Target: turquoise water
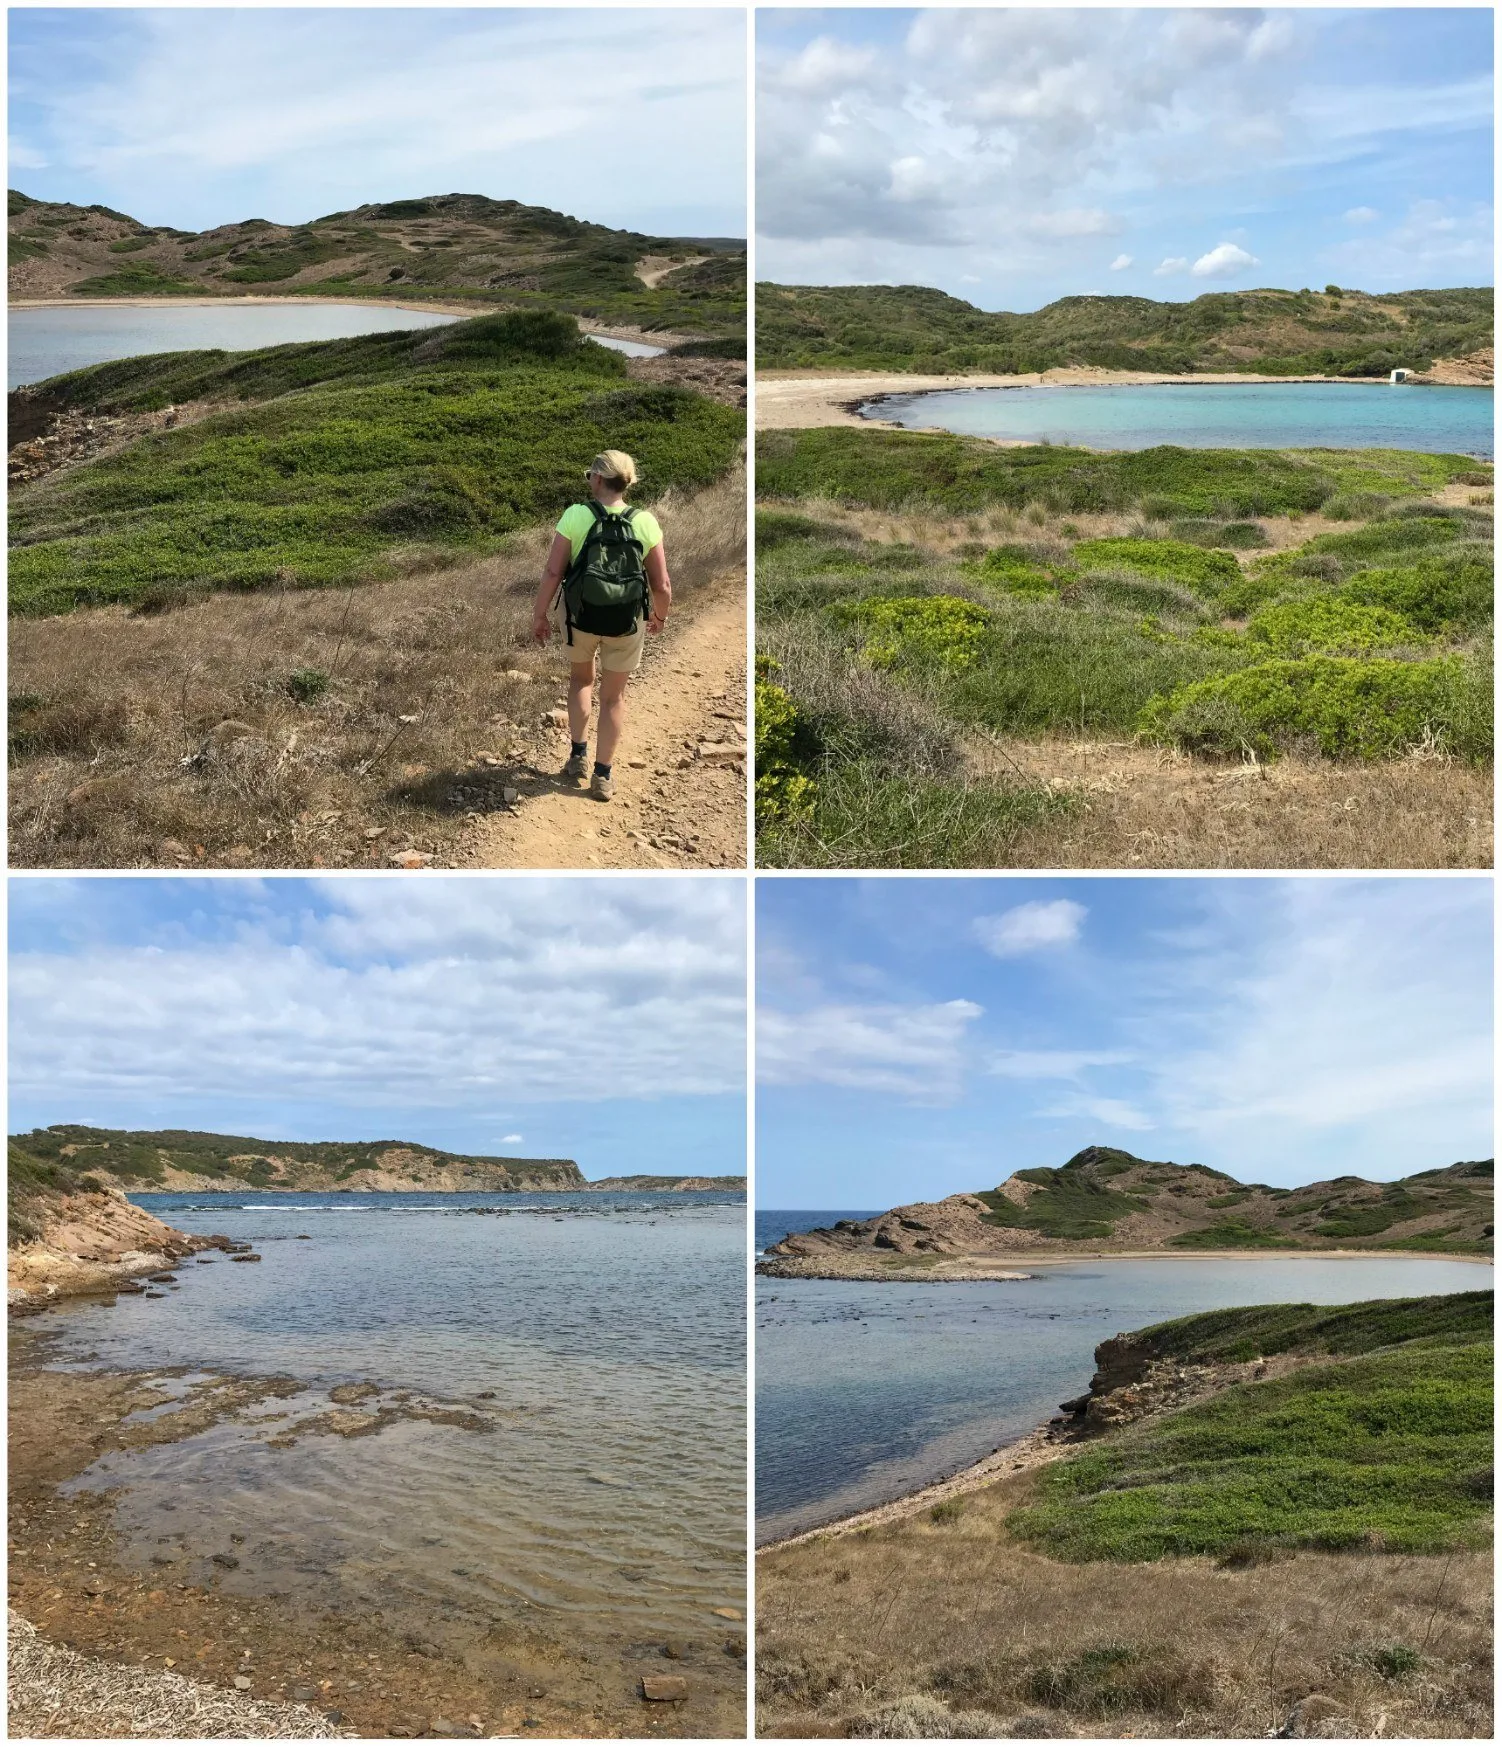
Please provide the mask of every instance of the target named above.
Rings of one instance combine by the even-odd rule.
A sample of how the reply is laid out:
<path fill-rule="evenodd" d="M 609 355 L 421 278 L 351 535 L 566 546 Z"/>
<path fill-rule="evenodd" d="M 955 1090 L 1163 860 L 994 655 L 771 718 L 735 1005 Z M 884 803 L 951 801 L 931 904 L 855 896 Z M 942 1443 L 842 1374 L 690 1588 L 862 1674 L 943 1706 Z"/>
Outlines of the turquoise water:
<path fill-rule="evenodd" d="M 1194 1312 L 1256 1303 L 1327 1303 L 1491 1289 L 1491 1266 L 1442 1259 L 1377 1256 L 1334 1261 L 1272 1258 L 1082 1261 L 1035 1267 L 1034 1277 L 1019 1282 L 878 1283 L 758 1278 L 756 1316 L 756 1512 L 758 1541 L 780 1538 L 905 1494 L 966 1466 L 1038 1426 L 1089 1385 L 1095 1345 L 1112 1335 Z M 777 1217 L 758 1214 L 759 1233 L 776 1229 Z"/>
<path fill-rule="evenodd" d="M 135 1561 L 170 1555 L 180 1575 L 208 1578 L 211 1558 L 238 1534 L 239 1569 L 214 1581 L 230 1592 L 276 1593 L 445 1624 L 463 1640 L 500 1619 L 616 1642 L 673 1633 L 700 1638 L 716 1623 L 713 1608 L 745 1609 L 746 1341 L 745 1199 L 721 1194 L 282 1194 L 254 1191 L 133 1196 L 180 1229 L 253 1243 L 259 1265 L 186 1261 L 157 1295 L 69 1306 L 48 1320 L 61 1362 L 297 1379 L 302 1390 L 177 1442 L 102 1458 L 74 1484 L 117 1490 L 116 1522 Z M 352 1440 L 309 1430 L 288 1446 L 276 1441 L 328 1412 L 330 1387 L 370 1383 L 387 1409 L 414 1401 L 479 1417 L 475 1427 L 398 1416 L 378 1434 Z"/>
<path fill-rule="evenodd" d="M 1493 457 L 1493 392 L 1487 388 L 1349 383 L 1200 384 L 1125 384 L 1083 387 L 981 388 L 881 397 L 862 406 L 862 414 L 912 428 L 935 427 L 965 435 L 1081 446 L 1094 449 L 1143 449 L 1162 445 L 1239 448 L 1389 448 Z"/>
<path fill-rule="evenodd" d="M 99 363 L 147 354 L 196 349 L 248 350 L 283 344 L 344 338 L 379 332 L 416 330 L 449 324 L 461 317 L 450 314 L 363 303 L 344 304 L 312 302 L 305 304 L 213 304 L 143 308 L 121 306 L 20 309 L 9 312 L 8 389 L 39 382 L 58 374 Z M 660 355 L 662 348 L 592 335 L 601 344 L 632 356 Z"/>

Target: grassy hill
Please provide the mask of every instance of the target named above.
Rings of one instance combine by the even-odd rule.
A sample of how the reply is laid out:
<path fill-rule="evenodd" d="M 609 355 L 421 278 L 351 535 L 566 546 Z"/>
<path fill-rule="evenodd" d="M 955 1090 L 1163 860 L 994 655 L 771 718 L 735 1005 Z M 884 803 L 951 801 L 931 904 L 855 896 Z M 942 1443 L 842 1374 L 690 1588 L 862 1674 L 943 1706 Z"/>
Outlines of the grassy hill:
<path fill-rule="evenodd" d="M 809 287 L 764 283 L 757 286 L 757 360 L 759 368 L 829 367 L 931 373 L 1025 373 L 1072 365 L 1178 374 L 1243 371 L 1277 375 L 1385 376 L 1396 366 L 1426 371 L 1436 359 L 1461 357 L 1493 344 L 1493 292 L 1489 289 L 1422 290 L 1376 295 L 1330 287 L 1323 291 L 1270 289 L 1206 294 L 1182 304 L 1119 296 L 1071 296 L 1029 313 L 986 312 L 936 289 L 917 286 Z"/>
<path fill-rule="evenodd" d="M 377 580 L 497 549 L 508 534 L 554 516 L 579 495 L 582 468 L 601 447 L 621 447 L 636 457 L 643 477 L 636 501 L 650 502 L 669 488 L 711 485 L 735 464 L 744 435 L 743 414 L 680 385 L 632 382 L 624 358 L 582 338 L 570 316 L 538 310 L 491 314 L 445 328 L 268 348 L 240 354 L 212 351 L 157 355 L 100 365 L 52 379 L 27 393 L 59 410 L 136 414 L 190 401 L 216 410 L 172 428 L 151 430 L 112 454 L 50 474 L 12 493 L 10 599 L 13 613 L 44 614 L 115 602 L 161 608 L 208 592 Z"/>
<path fill-rule="evenodd" d="M 1436 1553 L 1488 1546 L 1491 1505 L 1492 1294 L 1475 1293 L 1328 1307 L 1285 1305 L 1216 1312 L 1146 1329 L 1124 1340 L 1180 1366 L 1293 1354 L 1318 1361 L 1263 1381 L 1240 1382 L 1177 1412 L 1154 1416 L 1047 1470 L 1038 1483 L 1038 1502 L 1010 1518 L 1011 1533 L 1057 1559 L 1138 1561 L 1204 1553 L 1246 1562 L 1296 1548 Z"/>
<path fill-rule="evenodd" d="M 560 308 L 607 322 L 710 335 L 743 332 L 745 317 L 745 247 L 739 239 L 656 237 L 614 229 L 520 202 L 459 193 L 370 204 L 293 226 L 252 218 L 199 233 L 147 225 L 109 208 L 40 201 L 14 190 L 8 195 L 11 297 L 287 296 L 468 299 L 484 305 Z M 638 265 L 650 257 L 668 270 L 653 288 L 637 275 Z"/>
<path fill-rule="evenodd" d="M 881 1259 L 892 1265 L 930 1268 L 947 1260 L 997 1253 L 1087 1250 L 1376 1250 L 1463 1254 L 1491 1253 L 1493 1234 L 1493 1161 L 1465 1161 L 1384 1183 L 1349 1175 L 1292 1189 L 1245 1183 L 1206 1165 L 1145 1160 L 1116 1148 L 1090 1145 L 1061 1166 L 1020 1169 L 996 1188 L 894 1210 L 873 1219 L 791 1236 L 768 1253 L 838 1265 Z"/>
<path fill-rule="evenodd" d="M 9 1184 L 12 1199 L 40 1189 L 116 1187 L 128 1190 L 150 1190 L 212 1183 L 280 1190 L 320 1190 L 371 1187 L 577 1190 L 585 1183 L 575 1161 L 462 1156 L 404 1141 L 298 1143 L 189 1131 L 119 1131 L 63 1123 L 9 1138 Z"/>

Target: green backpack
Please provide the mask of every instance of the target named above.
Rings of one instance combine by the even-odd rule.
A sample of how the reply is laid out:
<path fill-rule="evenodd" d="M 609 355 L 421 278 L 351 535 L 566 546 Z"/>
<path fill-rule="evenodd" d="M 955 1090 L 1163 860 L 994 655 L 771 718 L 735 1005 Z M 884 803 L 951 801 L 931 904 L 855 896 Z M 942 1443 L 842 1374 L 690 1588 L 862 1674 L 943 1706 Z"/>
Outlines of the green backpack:
<path fill-rule="evenodd" d="M 564 578 L 561 589 L 570 644 L 574 628 L 596 635 L 621 636 L 633 634 L 640 614 L 650 611 L 650 592 L 645 569 L 645 550 L 634 525 L 635 510 L 630 507 L 616 514 L 591 499 L 594 522 Z"/>

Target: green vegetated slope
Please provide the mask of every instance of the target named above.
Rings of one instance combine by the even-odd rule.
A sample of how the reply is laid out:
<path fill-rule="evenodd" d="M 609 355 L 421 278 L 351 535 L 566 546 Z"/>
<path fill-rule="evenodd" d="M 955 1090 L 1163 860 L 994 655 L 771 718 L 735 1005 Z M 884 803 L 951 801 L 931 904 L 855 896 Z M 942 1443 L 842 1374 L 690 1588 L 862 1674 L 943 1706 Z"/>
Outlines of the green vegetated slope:
<path fill-rule="evenodd" d="M 513 307 L 539 305 L 647 329 L 715 334 L 744 333 L 746 298 L 744 242 L 730 238 L 670 238 L 614 229 L 523 203 L 461 193 L 373 203 L 292 226 L 255 218 L 197 233 L 143 223 L 106 207 L 43 202 L 12 190 L 9 197 L 10 288 L 12 297 L 89 297 L 277 294 L 348 298 L 438 296 Z M 650 290 L 637 275 L 636 266 L 646 257 L 682 263 Z"/>
<path fill-rule="evenodd" d="M 1213 1313 L 1142 1331 L 1129 1339 L 1188 1364 L 1295 1353 L 1330 1358 L 1276 1378 L 1235 1384 L 1203 1402 L 1133 1425 L 1043 1473 L 1034 1504 L 1009 1518 L 1011 1533 L 1065 1560 L 1151 1560 L 1174 1555 L 1210 1554 L 1245 1563 L 1289 1548 L 1434 1553 L 1487 1545 L 1492 1496 L 1492 1294 L 1476 1292 L 1443 1297 L 1362 1303 L 1338 1308 L 1286 1305 Z"/>
<path fill-rule="evenodd" d="M 1129 1234 L 1151 1245 L 1182 1249 L 1403 1249 L 1439 1253 L 1487 1253 L 1493 1245 L 1493 1161 L 1465 1161 L 1382 1184 L 1351 1175 L 1292 1189 L 1244 1183 L 1207 1165 L 1144 1160 L 1117 1148 L 1091 1145 L 1060 1166 L 1016 1171 L 1011 1183 L 1025 1186 L 1025 1198 L 1012 1199 L 1000 1190 L 982 1192 L 987 1222 L 1003 1229 L 1023 1229 L 1060 1242 L 1100 1241 L 1123 1236 L 1122 1221 L 1138 1216 Z"/>
<path fill-rule="evenodd" d="M 297 1189 L 357 1186 L 360 1174 L 381 1171 L 409 1179 L 413 1189 L 428 1187 L 444 1172 L 494 1178 L 496 1188 L 513 1178 L 520 1187 L 571 1189 L 586 1186 L 577 1164 L 570 1160 L 535 1160 L 454 1154 L 415 1143 L 400 1141 L 302 1143 L 191 1131 L 120 1131 L 62 1123 L 10 1137 L 10 1191 L 34 1181 L 51 1188 L 114 1186 L 142 1190 L 162 1187 L 171 1172 L 203 1178 L 229 1178 L 262 1188 Z"/>
<path fill-rule="evenodd" d="M 554 516 L 580 494 L 582 471 L 602 446 L 633 453 L 643 476 L 637 499 L 648 503 L 668 488 L 711 484 L 736 462 L 745 431 L 742 413 L 680 386 L 633 384 L 621 357 L 582 338 L 570 317 L 539 311 L 489 315 L 441 329 L 269 348 L 248 353 L 194 352 L 125 360 L 55 378 L 38 390 L 60 406 L 131 412 L 192 400 L 231 403 L 225 412 L 141 437 L 116 454 L 44 478 L 11 498 L 11 611 L 35 615 L 112 602 L 167 604 L 182 592 L 358 582 L 497 548 L 508 533 Z"/>
<path fill-rule="evenodd" d="M 853 837 L 871 865 L 920 838 L 930 865 L 963 865 L 967 833 L 984 836 L 986 808 L 1038 819 L 1068 800 L 1020 788 L 964 791 L 953 781 L 958 734 L 1132 736 L 1239 758 L 1297 750 L 1356 760 L 1401 756 L 1418 746 L 1477 762 L 1491 757 L 1492 468 L 1469 457 L 1386 451 L 1223 451 L 1170 448 L 1104 454 L 1042 445 L 1009 449 L 961 437 L 837 428 L 764 433 L 758 440 L 758 825 L 767 862 L 816 864 Z M 1271 551 L 1270 528 L 1316 513 L 1339 526 Z M 917 535 L 896 538 L 868 512 L 907 518 Z M 1458 485 L 1465 502 L 1437 501 L 1444 487 Z M 1119 532 L 1091 531 L 1086 519 L 1110 520 Z"/>
<path fill-rule="evenodd" d="M 1485 288 L 1412 291 L 1375 296 L 1343 289 L 1209 293 L 1183 304 L 1117 296 L 1071 296 L 1026 314 L 986 312 L 935 289 L 916 286 L 809 287 L 763 283 L 757 287 L 757 359 L 759 368 L 830 367 L 939 373 L 1028 373 L 1069 365 L 1180 374 L 1198 371 L 1361 377 L 1385 376 L 1395 367 L 1427 370 L 1436 359 L 1461 357 L 1493 344 L 1492 290 Z"/>

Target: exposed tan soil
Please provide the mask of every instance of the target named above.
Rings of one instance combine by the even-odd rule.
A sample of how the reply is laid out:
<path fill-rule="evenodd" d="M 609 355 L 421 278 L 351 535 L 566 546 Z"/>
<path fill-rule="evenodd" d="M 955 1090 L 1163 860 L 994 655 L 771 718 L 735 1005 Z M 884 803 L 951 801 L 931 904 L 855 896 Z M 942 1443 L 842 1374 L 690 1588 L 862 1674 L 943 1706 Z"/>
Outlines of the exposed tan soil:
<path fill-rule="evenodd" d="M 656 289 L 668 275 L 679 269 L 701 265 L 712 257 L 702 255 L 678 259 L 668 256 L 646 255 L 634 267 L 635 276 L 649 289 Z"/>
<path fill-rule="evenodd" d="M 746 860 L 746 605 L 743 587 L 734 581 L 707 593 L 682 620 L 674 613 L 660 638 L 649 638 L 642 669 L 628 690 L 629 720 L 613 765 L 614 799 L 606 805 L 590 799 L 587 786 L 567 782 L 557 774 L 568 754 L 567 729 L 556 728 L 556 763 L 521 784 L 515 811 L 481 818 L 460 850 L 463 866 L 524 868 L 587 867 L 744 867 Z"/>
<path fill-rule="evenodd" d="M 392 1619 L 323 1612 L 285 1596 L 232 1594 L 209 1562 L 141 1571 L 125 1558 L 109 1494 L 87 1489 L 65 1498 L 58 1488 L 106 1453 L 171 1442 L 204 1430 L 260 1402 L 300 1392 L 296 1378 L 212 1379 L 171 1385 L 180 1374 L 46 1371 L 47 1344 L 30 1333 L 11 1344 L 10 1480 L 12 1605 L 48 1640 L 125 1669 L 173 1669 L 230 1694 L 237 1689 L 258 1700 L 307 1703 L 348 1731 L 361 1736 L 466 1735 L 716 1737 L 742 1734 L 744 1639 L 716 1620 L 674 1660 L 664 1660 L 660 1646 L 637 1646 L 609 1659 L 570 1645 L 566 1624 L 549 1635 L 494 1628 L 480 1645 L 452 1643 Z M 683 1701 L 651 1704 L 640 1697 L 640 1679 L 665 1673 L 687 1677 Z M 346 1423 L 304 1426 L 305 1432 L 360 1436 L 373 1432 L 367 1412 L 325 1415 Z M 242 1546 L 230 1564 L 240 1563 L 236 1584 L 253 1568 L 254 1550 Z M 176 1411 L 130 1421 L 129 1416 L 176 1401 Z"/>

